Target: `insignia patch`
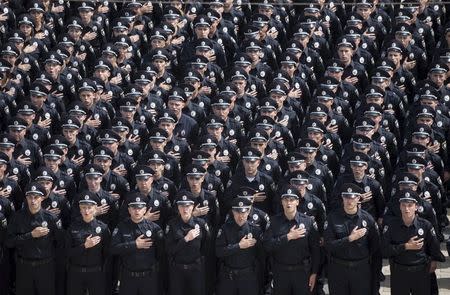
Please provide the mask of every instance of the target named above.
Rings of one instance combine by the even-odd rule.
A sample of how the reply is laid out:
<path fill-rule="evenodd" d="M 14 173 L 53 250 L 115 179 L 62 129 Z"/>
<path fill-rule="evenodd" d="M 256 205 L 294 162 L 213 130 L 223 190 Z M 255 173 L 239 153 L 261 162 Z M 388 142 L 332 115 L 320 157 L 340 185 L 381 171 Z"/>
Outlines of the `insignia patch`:
<path fill-rule="evenodd" d="M 386 233 L 388 231 L 388 227 L 386 224 L 383 229 L 383 233 Z"/>

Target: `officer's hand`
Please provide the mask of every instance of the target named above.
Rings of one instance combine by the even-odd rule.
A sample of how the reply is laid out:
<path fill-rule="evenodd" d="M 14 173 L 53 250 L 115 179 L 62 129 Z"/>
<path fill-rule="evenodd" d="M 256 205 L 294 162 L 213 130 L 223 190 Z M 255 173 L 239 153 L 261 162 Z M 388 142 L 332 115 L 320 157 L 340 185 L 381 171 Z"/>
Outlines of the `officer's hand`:
<path fill-rule="evenodd" d="M 409 70 L 413 69 L 416 65 L 416 61 L 414 60 L 410 61 L 407 59 L 406 59 L 403 64 L 403 68 L 407 70 Z"/>
<path fill-rule="evenodd" d="M 180 36 L 175 38 L 173 38 L 171 43 L 174 45 L 178 45 L 182 44 L 185 40 L 185 37 L 184 36 Z"/>
<path fill-rule="evenodd" d="M 256 97 L 257 95 L 257 91 L 255 90 L 248 91 L 247 89 L 246 94 L 247 94 L 251 96 Z"/>
<path fill-rule="evenodd" d="M 88 118 L 85 122 L 85 124 L 89 126 L 94 128 L 98 128 L 101 124 L 101 121 L 98 119 L 96 119 L 91 116 L 91 117 Z"/>
<path fill-rule="evenodd" d="M 297 225 L 294 225 L 290 230 L 288 234 L 287 235 L 288 241 L 293 240 L 299 239 L 300 238 L 305 237 L 306 231 L 306 229 L 305 228 L 299 229 L 301 228 L 297 228 Z"/>
<path fill-rule="evenodd" d="M 242 249 L 246 249 L 254 246 L 256 244 L 257 240 L 251 237 L 250 239 L 247 235 L 240 240 L 239 244 L 239 248 Z"/>
<path fill-rule="evenodd" d="M 24 53 L 30 53 L 34 52 L 37 48 L 38 46 L 37 42 L 33 42 L 33 44 L 30 44 L 26 46 L 23 50 Z"/>
<path fill-rule="evenodd" d="M 344 79 L 344 80 L 349 83 L 353 85 L 354 85 L 358 83 L 358 78 L 356 77 L 350 76 Z"/>
<path fill-rule="evenodd" d="M 139 144 L 141 140 L 140 136 L 138 135 L 132 135 L 127 139 L 132 143 Z"/>
<path fill-rule="evenodd" d="M 277 160 L 278 158 L 278 152 L 275 150 L 271 150 L 273 151 L 269 154 L 267 154 L 267 157 L 272 158 L 270 159 Z"/>
<path fill-rule="evenodd" d="M 6 21 L 9 17 L 8 13 L 2 13 L 4 14 L 0 14 L 0 22 Z"/>
<path fill-rule="evenodd" d="M 289 123 L 289 119 L 287 118 L 283 118 L 283 119 L 276 122 L 285 127 L 287 127 L 288 123 Z"/>
<path fill-rule="evenodd" d="M 419 250 L 423 247 L 423 243 L 424 239 L 422 238 L 418 238 L 418 236 L 413 236 L 405 245 L 405 249 L 408 250 Z"/>
<path fill-rule="evenodd" d="M 113 191 L 109 191 L 110 194 L 114 200 L 119 200 L 120 198 L 120 194 L 118 193 L 113 193 Z"/>
<path fill-rule="evenodd" d="M 95 246 L 101 241 L 101 237 L 99 236 L 92 236 L 92 234 L 88 236 L 85 241 L 84 246 L 86 249 L 91 248 Z"/>
<path fill-rule="evenodd" d="M 19 179 L 17 175 L 8 175 L 8 178 L 17 182 L 19 181 Z"/>
<path fill-rule="evenodd" d="M 367 230 L 368 229 L 364 228 L 358 229 L 358 226 L 357 226 L 353 229 L 352 233 L 348 236 L 350 242 L 356 241 L 357 240 L 361 238 L 366 234 Z"/>
<path fill-rule="evenodd" d="M 268 35 L 274 39 L 276 39 L 278 35 L 278 32 L 276 28 L 274 27 L 272 27 L 267 33 Z"/>
<path fill-rule="evenodd" d="M 51 118 L 45 119 L 43 121 L 41 117 L 39 117 L 37 124 L 39 126 L 43 128 L 48 128 L 46 129 L 50 128 L 52 122 Z"/>
<path fill-rule="evenodd" d="M 253 195 L 254 199 L 254 202 L 261 202 L 265 201 L 267 197 L 265 193 L 266 192 L 258 192 Z"/>
<path fill-rule="evenodd" d="M 193 240 L 200 235 L 200 228 L 198 227 L 195 228 L 190 230 L 184 238 L 185 241 L 188 242 L 192 241 Z"/>
<path fill-rule="evenodd" d="M 144 14 L 148 13 L 152 13 L 153 11 L 153 6 L 151 2 L 149 2 L 145 3 L 139 10 L 139 13 Z"/>
<path fill-rule="evenodd" d="M 29 64 L 20 63 L 18 66 L 18 68 L 22 70 L 23 71 L 27 72 L 31 69 L 31 65 Z"/>
<path fill-rule="evenodd" d="M 123 83 L 122 82 L 122 77 L 120 76 L 116 76 L 110 79 L 110 83 L 118 85 L 117 84 Z"/>
<path fill-rule="evenodd" d="M 99 13 L 105 14 L 109 12 L 109 7 L 106 5 L 100 5 L 97 10 L 98 10 Z"/>
<path fill-rule="evenodd" d="M 296 99 L 301 97 L 302 93 L 301 89 L 298 89 L 294 88 L 289 92 L 288 97 L 294 98 Z"/>
<path fill-rule="evenodd" d="M 86 41 L 90 41 L 96 38 L 97 37 L 97 33 L 95 32 L 89 32 L 85 34 L 82 38 L 82 39 Z"/>
<path fill-rule="evenodd" d="M 151 212 L 152 208 L 151 206 L 147 211 L 145 215 L 144 214 L 144 218 L 150 221 L 156 221 L 160 219 L 160 211 Z"/>
<path fill-rule="evenodd" d="M 106 92 L 107 93 L 102 93 L 100 96 L 100 98 L 102 101 L 109 102 L 112 100 L 112 93 Z"/>
<path fill-rule="evenodd" d="M 372 192 L 370 191 L 368 192 L 367 192 L 363 194 L 361 194 L 361 203 L 365 203 L 370 201 L 371 200 L 373 196 L 372 197 Z"/>
<path fill-rule="evenodd" d="M 422 198 L 426 201 L 430 203 L 432 203 L 432 199 L 431 194 L 422 194 Z"/>
<path fill-rule="evenodd" d="M 119 165 L 119 166 L 113 169 L 113 173 L 114 172 L 119 175 L 121 176 L 125 176 L 127 174 L 127 170 L 122 166 L 124 165 Z"/>
<path fill-rule="evenodd" d="M 85 52 L 77 52 L 75 57 L 77 57 L 75 58 L 79 61 L 84 61 L 86 59 L 87 53 Z"/>
<path fill-rule="evenodd" d="M 231 160 L 229 156 L 221 155 L 221 150 L 216 156 L 216 160 L 224 163 L 230 163 Z"/>
<path fill-rule="evenodd" d="M 316 282 L 317 274 L 311 274 L 309 278 L 309 282 L 308 284 L 310 291 L 311 292 L 312 292 L 315 286 Z"/>
<path fill-rule="evenodd" d="M 64 189 L 62 189 L 58 190 L 56 186 L 53 190 L 54 193 L 59 195 L 62 196 L 66 196 L 67 191 Z"/>
<path fill-rule="evenodd" d="M 48 228 L 44 227 L 35 227 L 31 233 L 31 234 L 33 238 L 37 238 L 45 236 L 49 233 L 50 230 Z"/>
<path fill-rule="evenodd" d="M 279 143 L 283 145 L 284 144 L 284 140 L 282 136 L 277 136 L 279 137 L 273 137 L 273 139 L 274 141 Z"/>
<path fill-rule="evenodd" d="M 182 159 L 181 158 L 181 154 L 177 152 L 173 151 L 169 151 L 167 154 L 172 156 L 178 160 Z"/>
<path fill-rule="evenodd" d="M 193 211 L 193 216 L 197 217 L 199 216 L 203 216 L 209 213 L 209 207 L 207 206 L 201 207 L 200 208 L 201 204 L 197 204 Z"/>
<path fill-rule="evenodd" d="M 17 159 L 17 161 L 23 165 L 27 166 L 27 167 L 31 165 L 32 163 L 31 159 L 28 157 L 24 155 L 20 155 Z"/>
<path fill-rule="evenodd" d="M 110 206 L 108 204 L 104 204 L 100 206 L 97 206 L 96 212 L 96 216 L 102 215 L 108 213 Z"/>
<path fill-rule="evenodd" d="M 74 156 L 70 159 L 75 165 L 79 166 L 83 164 L 85 160 L 84 156 L 81 156 L 77 158 Z"/>
<path fill-rule="evenodd" d="M 337 133 L 338 131 L 338 126 L 337 124 L 333 124 L 331 123 L 327 125 L 326 128 L 329 133 Z"/>
<path fill-rule="evenodd" d="M 55 3 L 53 3 L 51 8 L 51 12 L 53 13 L 57 13 L 56 14 L 64 12 L 64 6 L 62 5 L 55 6 Z"/>
<path fill-rule="evenodd" d="M 437 261 L 432 261 L 431 260 L 430 265 L 429 273 L 434 273 L 437 268 Z"/>
<path fill-rule="evenodd" d="M 139 35 L 135 34 L 137 35 L 134 35 L 130 36 L 130 40 L 134 43 L 138 41 L 139 41 Z"/>
<path fill-rule="evenodd" d="M 207 86 L 203 86 L 199 89 L 199 93 L 207 95 L 210 95 L 212 90 L 211 87 Z"/>
<path fill-rule="evenodd" d="M 11 193 L 11 189 L 9 188 L 10 189 L 6 188 L 2 188 L 0 191 L 0 197 L 4 197 L 7 198 L 9 197 Z"/>
<path fill-rule="evenodd" d="M 61 212 L 62 211 L 58 208 L 51 208 L 51 206 L 49 206 L 45 209 L 48 211 L 57 216 L 59 216 L 59 215 Z"/>
<path fill-rule="evenodd" d="M 440 148 L 440 143 L 436 141 L 435 140 L 434 144 L 428 146 L 427 149 L 432 153 L 437 154 L 439 152 Z"/>
<path fill-rule="evenodd" d="M 332 144 L 331 140 L 328 142 L 326 142 L 323 144 L 325 148 L 329 149 L 330 150 L 334 149 L 333 148 L 333 142 Z"/>
<path fill-rule="evenodd" d="M 153 243 L 151 239 L 145 237 L 144 235 L 140 235 L 135 241 L 136 243 L 136 247 L 139 249 L 149 249 L 152 245 Z"/>
<path fill-rule="evenodd" d="M 35 33 L 34 37 L 40 40 L 45 38 L 45 36 L 44 32 L 40 32 L 36 34 Z"/>

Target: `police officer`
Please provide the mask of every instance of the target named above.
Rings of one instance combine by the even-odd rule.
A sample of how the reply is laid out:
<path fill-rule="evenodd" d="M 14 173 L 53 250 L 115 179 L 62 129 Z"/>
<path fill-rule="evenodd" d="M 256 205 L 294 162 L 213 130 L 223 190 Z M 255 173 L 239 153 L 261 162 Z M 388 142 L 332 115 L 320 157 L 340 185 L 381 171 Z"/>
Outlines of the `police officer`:
<path fill-rule="evenodd" d="M 273 262 L 273 291 L 275 295 L 311 294 L 314 289 L 320 260 L 319 237 L 317 225 L 311 218 L 297 211 L 299 203 L 299 196 L 295 187 L 288 186 L 281 196 L 283 212 L 275 216 L 271 220 L 271 224 L 264 235 L 263 246 L 272 258 Z"/>
<path fill-rule="evenodd" d="M 53 214 L 43 209 L 41 206 L 45 190 L 40 184 L 32 182 L 26 189 L 26 206 L 15 214 L 8 228 L 7 246 L 15 249 L 16 257 L 16 280 L 22 283 L 16 284 L 16 294 L 20 295 L 39 294 L 44 294 L 55 295 L 55 252 L 62 247 L 64 238 L 62 230 L 61 224 Z"/>
<path fill-rule="evenodd" d="M 436 270 L 438 260 L 443 263 L 446 259 L 441 252 L 435 230 L 430 222 L 415 215 L 418 208 L 417 201 L 418 195 L 410 191 L 404 191 L 403 196 L 399 198 L 400 203 L 401 217 L 393 219 L 383 227 L 382 244 L 382 250 L 383 256 L 390 259 L 391 279 L 391 290 L 393 294 L 426 294 L 430 294 L 430 274 Z"/>
<path fill-rule="evenodd" d="M 192 193 L 184 191 L 179 193 L 176 200 L 179 215 L 173 218 L 168 224 L 166 228 L 166 241 L 167 251 L 169 258 L 169 268 L 170 276 L 169 295 L 184 294 L 188 289 L 190 294 L 201 295 L 205 294 L 205 289 L 206 285 L 205 278 L 205 258 L 210 237 L 209 228 L 207 224 L 204 220 L 193 215 L 194 207 L 194 198 Z"/>
<path fill-rule="evenodd" d="M 348 183 L 341 186 L 341 194 L 343 202 L 343 207 L 332 211 L 328 216 L 327 222 L 324 233 L 325 247 L 328 250 L 329 256 L 328 280 L 331 294 L 372 294 L 371 256 L 379 247 L 379 238 L 378 227 L 372 216 L 367 212 L 359 208 L 358 204 L 364 191 L 358 186 L 354 184 Z"/>
<path fill-rule="evenodd" d="M 227 221 L 218 232 L 216 243 L 216 254 L 220 261 L 220 267 L 217 286 L 217 295 L 231 294 L 231 295 L 244 293 L 258 295 L 260 286 L 257 275 L 257 268 L 261 260 L 261 250 L 262 228 L 252 225 L 249 221 L 249 216 L 252 203 L 248 198 L 244 198 L 238 197 L 232 201 L 232 210 L 233 218 L 228 219 Z"/>
<path fill-rule="evenodd" d="M 146 204 L 141 198 L 140 194 L 134 194 L 130 196 L 131 201 L 128 204 L 128 210 L 131 217 L 119 223 L 112 234 L 111 247 L 111 254 L 116 255 L 120 258 L 120 286 L 119 295 L 132 294 L 137 295 L 146 292 L 154 294 L 159 294 L 158 269 L 158 260 L 161 256 L 161 245 L 163 237 L 163 232 L 158 225 L 144 218 L 147 209 Z"/>
<path fill-rule="evenodd" d="M 79 199 L 78 203 L 81 215 L 81 219 L 74 220 L 67 232 L 66 237 L 66 243 L 69 267 L 68 275 L 67 294 L 79 295 L 84 294 L 87 290 L 90 294 L 101 295 L 105 294 L 105 288 L 108 284 L 105 273 L 108 261 L 108 252 L 110 244 L 111 234 L 106 224 L 96 219 L 95 217 L 98 201 L 95 193 L 85 192 Z"/>

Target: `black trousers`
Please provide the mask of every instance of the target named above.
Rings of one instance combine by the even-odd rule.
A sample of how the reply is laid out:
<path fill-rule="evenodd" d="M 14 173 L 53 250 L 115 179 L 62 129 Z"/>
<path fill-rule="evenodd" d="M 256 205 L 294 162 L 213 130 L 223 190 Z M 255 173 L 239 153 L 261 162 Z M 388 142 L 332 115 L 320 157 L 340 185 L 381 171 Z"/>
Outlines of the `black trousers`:
<path fill-rule="evenodd" d="M 229 270 L 222 270 L 218 276 L 218 281 L 217 286 L 216 295 L 259 295 L 259 282 L 257 272 L 253 270 L 244 271 L 240 272 L 233 272 Z"/>
<path fill-rule="evenodd" d="M 372 282 L 371 266 L 368 260 L 364 263 L 357 264 L 350 266 L 338 263 L 331 258 L 328 265 L 328 279 L 330 294 L 337 295 L 365 295 L 372 294 L 373 287 Z"/>
<path fill-rule="evenodd" d="M 55 295 L 55 264 L 54 260 L 41 264 L 35 262 L 31 263 L 32 262 L 25 261 L 19 258 L 16 264 L 16 295 L 43 295 L 41 294 L 50 295 Z"/>
<path fill-rule="evenodd" d="M 159 285 L 158 274 L 154 271 L 147 274 L 143 275 L 137 273 L 133 273 L 126 271 L 121 271 L 120 282 L 119 295 L 140 295 L 155 294 L 159 294 Z"/>
<path fill-rule="evenodd" d="M 10 281 L 11 277 L 10 272 L 11 271 L 10 262 L 9 249 L 5 247 L 1 248 L 0 246 L 0 295 L 5 295 L 9 294 L 10 286 Z"/>
<path fill-rule="evenodd" d="M 171 264 L 169 267 L 169 295 L 183 295 L 188 293 L 191 295 L 204 295 L 206 286 L 205 279 L 205 269 L 203 261 L 200 261 L 197 263 L 189 265 Z"/>
<path fill-rule="evenodd" d="M 309 267 L 302 267 L 298 269 L 294 270 L 287 270 L 282 267 L 278 266 L 274 263 L 273 274 L 273 295 L 284 295 L 311 294 L 308 286 L 310 273 Z"/>
<path fill-rule="evenodd" d="M 90 295 L 105 295 L 105 287 L 106 285 L 105 274 L 100 267 L 96 269 L 94 268 L 84 270 L 77 267 L 69 267 L 67 289 L 67 295 L 85 295 L 87 290 Z"/>
<path fill-rule="evenodd" d="M 390 268 L 391 272 L 391 293 L 397 295 L 430 295 L 430 276 L 429 269 L 428 265 L 424 265 L 415 269 L 407 268 L 391 262 Z"/>

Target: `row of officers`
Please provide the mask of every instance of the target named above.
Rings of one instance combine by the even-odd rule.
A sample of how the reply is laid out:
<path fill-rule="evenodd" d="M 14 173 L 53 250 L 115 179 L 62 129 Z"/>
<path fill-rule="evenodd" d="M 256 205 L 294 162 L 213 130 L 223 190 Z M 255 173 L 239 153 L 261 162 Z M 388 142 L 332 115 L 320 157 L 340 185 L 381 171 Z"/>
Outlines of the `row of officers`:
<path fill-rule="evenodd" d="M 2 293 L 8 295 L 8 279 L 15 280 L 16 295 L 45 294 L 111 294 L 117 290 L 120 294 L 185 294 L 188 289 L 190 294 L 260 294 L 268 288 L 275 294 L 321 294 L 323 277 L 327 277 L 331 294 L 378 294 L 382 256 L 389 259 L 391 271 L 391 294 L 435 294 L 436 282 L 434 272 L 438 263 L 446 260 L 441 252 L 435 226 L 423 215 L 425 203 L 416 191 L 408 188 L 408 183 L 401 186 L 388 205 L 381 225 L 370 213 L 361 208 L 367 195 L 361 187 L 352 183 L 343 183 L 339 192 L 340 204 L 323 219 L 324 208 L 310 215 L 303 209 L 315 206 L 306 190 L 308 179 L 300 177 L 294 182 L 284 187 L 280 194 L 281 211 L 269 219 L 264 217 L 265 223 L 257 222 L 261 213 L 253 204 L 258 195 L 253 189 L 242 187 L 230 202 L 230 210 L 221 226 L 213 227 L 199 214 L 198 197 L 188 191 L 179 191 L 173 203 L 175 213 L 164 228 L 160 227 L 148 207 L 148 196 L 137 192 L 127 194 L 125 203 L 126 217 L 112 230 L 98 217 L 103 209 L 98 194 L 87 191 L 80 193 L 73 205 L 79 213 L 79 217 L 73 218 L 69 227 L 65 230 L 60 219 L 42 205 L 48 190 L 39 182 L 32 182 L 25 190 L 25 204 L 23 208 L 3 218 L 1 231 L 2 249 Z M 137 176 L 143 180 L 152 178 L 151 171 L 147 169 Z"/>

